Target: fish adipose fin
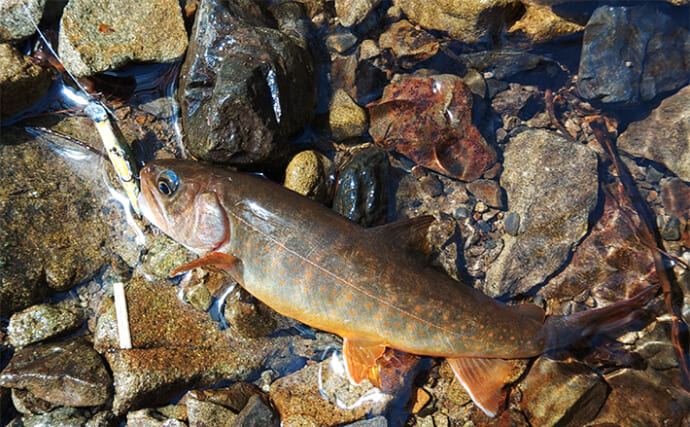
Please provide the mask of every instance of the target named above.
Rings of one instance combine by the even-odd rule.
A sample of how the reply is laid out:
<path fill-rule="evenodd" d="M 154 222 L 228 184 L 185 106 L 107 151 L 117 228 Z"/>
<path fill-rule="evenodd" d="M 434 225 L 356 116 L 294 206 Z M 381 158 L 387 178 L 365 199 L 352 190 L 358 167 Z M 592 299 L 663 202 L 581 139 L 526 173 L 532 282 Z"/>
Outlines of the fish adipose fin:
<path fill-rule="evenodd" d="M 369 379 L 375 387 L 381 388 L 380 372 L 377 361 L 384 354 L 386 347 L 381 343 L 365 339 L 351 338 L 344 338 L 343 347 L 343 351 L 346 369 L 348 377 L 352 383 L 357 384 L 361 383 L 365 379 Z"/>
<path fill-rule="evenodd" d="M 435 220 L 433 216 L 429 215 L 421 216 L 402 220 L 368 229 L 365 232 L 377 238 L 387 242 L 396 242 L 393 244 L 402 244 L 404 248 L 412 253 L 429 255 L 430 249 L 426 236 L 429 227 Z"/>
<path fill-rule="evenodd" d="M 502 389 L 510 379 L 512 372 L 511 364 L 501 359 L 475 358 L 448 358 L 447 360 L 451 367 L 457 379 L 463 386 L 477 406 L 490 417 L 494 417 L 498 411 L 503 399 Z"/>
<path fill-rule="evenodd" d="M 198 267 L 213 267 L 225 271 L 235 280 L 241 285 L 244 285 L 243 279 L 242 264 L 241 260 L 232 255 L 219 252 L 212 252 L 177 268 L 171 272 L 170 277 L 173 277 Z"/>

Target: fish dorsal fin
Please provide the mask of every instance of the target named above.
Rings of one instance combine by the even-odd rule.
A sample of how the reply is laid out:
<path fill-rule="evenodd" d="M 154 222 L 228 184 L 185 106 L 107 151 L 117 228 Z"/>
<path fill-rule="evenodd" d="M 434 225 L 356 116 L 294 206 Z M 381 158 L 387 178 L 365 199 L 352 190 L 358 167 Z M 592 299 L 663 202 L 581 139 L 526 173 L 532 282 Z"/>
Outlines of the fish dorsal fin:
<path fill-rule="evenodd" d="M 494 417 L 498 411 L 502 400 L 502 389 L 509 380 L 512 373 L 511 365 L 502 359 L 474 358 L 449 358 L 448 361 L 456 377 L 466 390 L 476 405 L 485 413 L 490 417 Z"/>
<path fill-rule="evenodd" d="M 343 351 L 346 369 L 348 377 L 352 383 L 357 384 L 361 383 L 365 379 L 369 379 L 376 387 L 381 388 L 380 374 L 377 361 L 385 352 L 386 346 L 378 342 L 365 339 L 353 338 L 344 338 L 343 347 Z"/>
<path fill-rule="evenodd" d="M 387 242 L 392 242 L 396 245 L 402 244 L 408 250 L 414 253 L 422 253 L 428 255 L 430 251 L 429 245 L 426 236 L 428 228 L 435 220 L 431 214 L 402 220 L 368 229 L 365 232 L 380 239 Z"/>
<path fill-rule="evenodd" d="M 219 252 L 212 252 L 202 257 L 185 264 L 177 268 L 171 272 L 170 277 L 172 277 L 191 270 L 198 267 L 213 267 L 225 271 L 242 286 L 244 285 L 243 276 L 243 268 L 242 261 L 232 255 Z"/>
<path fill-rule="evenodd" d="M 525 303 L 523 304 L 519 304 L 512 307 L 516 310 L 522 315 L 526 317 L 530 318 L 540 323 L 544 323 L 545 317 L 545 311 L 540 307 L 534 304 Z"/>

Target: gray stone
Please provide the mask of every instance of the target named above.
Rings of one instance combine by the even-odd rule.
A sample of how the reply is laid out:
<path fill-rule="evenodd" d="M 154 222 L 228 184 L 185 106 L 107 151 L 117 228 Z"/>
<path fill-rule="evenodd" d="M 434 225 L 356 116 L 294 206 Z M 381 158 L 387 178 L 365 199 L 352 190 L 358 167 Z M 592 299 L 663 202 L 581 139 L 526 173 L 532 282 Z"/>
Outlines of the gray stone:
<path fill-rule="evenodd" d="M 29 58 L 21 54 L 16 48 L 9 44 L 0 43 L 0 122 L 31 106 L 47 93 L 52 81 L 50 72 L 32 63 Z"/>
<path fill-rule="evenodd" d="M 34 34 L 35 30 L 34 23 L 38 24 L 42 17 L 46 0 L 3 0 L 0 4 L 0 43 L 12 42 L 24 39 Z"/>
<path fill-rule="evenodd" d="M 155 0 L 143 2 L 127 0 L 116 0 L 95 4 L 89 0 L 71 0 L 65 8 L 61 19 L 59 37 L 59 55 L 66 69 L 76 76 L 85 76 L 109 70 L 116 70 L 131 62 L 172 62 L 182 57 L 187 47 L 187 37 L 179 2 L 174 0 Z"/>
<path fill-rule="evenodd" d="M 43 427 L 47 426 L 56 427 L 71 427 L 85 425 L 88 420 L 88 412 L 74 408 L 68 407 L 60 407 L 46 414 L 23 416 L 13 421 L 10 425 L 14 426 L 29 427 Z"/>
<path fill-rule="evenodd" d="M 658 107 L 651 112 L 649 116 L 642 120 L 630 124 L 625 131 L 618 138 L 616 145 L 619 150 L 631 156 L 644 158 L 662 164 L 686 182 L 690 181 L 690 86 L 686 86 L 673 95 L 663 100 Z"/>
<path fill-rule="evenodd" d="M 9 340 L 12 345 L 19 348 L 32 343 L 55 337 L 64 335 L 77 329 L 83 324 L 85 317 L 83 309 L 78 306 L 78 302 L 73 300 L 67 300 L 56 305 L 43 304 L 32 306 L 11 316 L 7 331 Z"/>
<path fill-rule="evenodd" d="M 381 0 L 335 0 L 335 7 L 339 22 L 342 26 L 349 27 L 362 22 L 371 11 Z"/>
<path fill-rule="evenodd" d="M 281 425 L 280 420 L 273 412 L 270 407 L 266 404 L 262 398 L 255 394 L 250 397 L 246 405 L 238 415 L 233 424 L 233 427 L 277 427 Z"/>
<path fill-rule="evenodd" d="M 515 295 L 527 292 L 550 276 L 564 264 L 574 247 L 587 232 L 589 214 L 596 206 L 598 190 L 597 162 L 595 154 L 583 145 L 573 144 L 554 132 L 542 130 L 527 130 L 510 139 L 505 151 L 501 186 L 506 190 L 508 209 L 521 217 L 517 236 L 504 235 L 505 247 L 489 269 L 483 287 L 484 292 L 492 296 Z"/>
<path fill-rule="evenodd" d="M 652 99 L 659 93 L 676 89 L 686 84 L 690 70 L 690 40 L 688 36 L 688 30 L 677 25 L 666 12 L 652 4 L 641 6 L 601 6 L 595 10 L 585 28 L 583 39 L 583 46 L 578 73 L 578 91 L 586 99 L 598 99 L 605 103 L 618 103 L 631 104 Z"/>

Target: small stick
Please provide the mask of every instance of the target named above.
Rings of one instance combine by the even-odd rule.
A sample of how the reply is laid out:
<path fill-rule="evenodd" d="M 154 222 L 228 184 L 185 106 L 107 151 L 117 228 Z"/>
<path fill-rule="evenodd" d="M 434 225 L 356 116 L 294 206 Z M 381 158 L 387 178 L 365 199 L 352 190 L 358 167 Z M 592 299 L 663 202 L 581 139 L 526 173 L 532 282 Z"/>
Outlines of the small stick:
<path fill-rule="evenodd" d="M 114 298 L 120 345 L 120 349 L 132 349 L 130 330 L 129 327 L 127 307 L 124 290 L 124 286 L 122 282 L 115 282 L 113 285 Z"/>

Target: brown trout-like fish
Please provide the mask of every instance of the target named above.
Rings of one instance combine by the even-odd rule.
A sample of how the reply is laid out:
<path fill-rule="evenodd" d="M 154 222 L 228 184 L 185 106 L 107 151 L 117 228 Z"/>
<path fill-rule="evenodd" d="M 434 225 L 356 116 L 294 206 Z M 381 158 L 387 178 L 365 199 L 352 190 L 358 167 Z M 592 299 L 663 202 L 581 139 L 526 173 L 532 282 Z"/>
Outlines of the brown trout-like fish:
<path fill-rule="evenodd" d="M 447 358 L 456 376 L 479 407 L 490 416 L 495 415 L 501 403 L 501 391 L 511 373 L 510 365 L 504 359 L 528 358 L 571 343 L 598 331 L 612 330 L 628 323 L 636 310 L 652 297 L 657 288 L 650 288 L 634 298 L 604 308 L 569 316 L 549 316 L 545 321 L 543 310 L 533 305 L 507 306 L 436 270 L 422 265 L 411 250 L 424 235 L 433 217 L 426 216 L 369 229 L 365 229 L 320 204 L 260 177 L 220 169 L 189 161 L 163 160 L 150 163 L 141 170 L 141 194 L 139 202 L 143 215 L 161 230 L 203 257 L 177 269 L 175 273 L 206 265 L 223 268 L 249 292 L 278 312 L 316 328 L 340 335 L 344 340 L 343 352 L 348 375 L 356 384 L 367 378 L 378 382 L 377 361 L 388 347 L 415 354 Z"/>

